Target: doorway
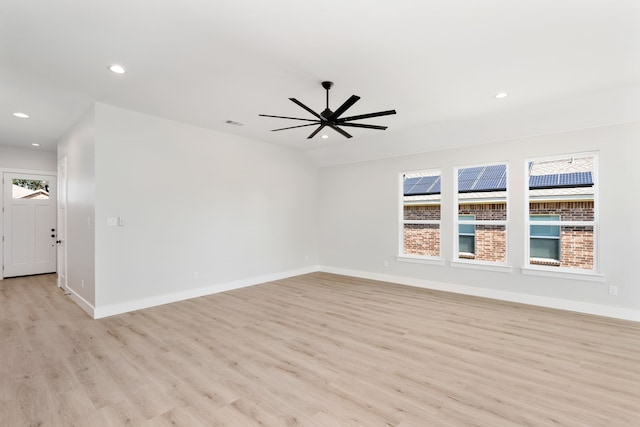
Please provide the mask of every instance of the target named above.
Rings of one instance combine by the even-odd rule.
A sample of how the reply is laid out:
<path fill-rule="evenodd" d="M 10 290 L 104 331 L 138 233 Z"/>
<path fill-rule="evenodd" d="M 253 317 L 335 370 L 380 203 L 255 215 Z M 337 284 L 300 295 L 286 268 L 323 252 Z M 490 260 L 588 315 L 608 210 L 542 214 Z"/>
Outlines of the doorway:
<path fill-rule="evenodd" d="M 4 207 L 3 212 L 3 278 L 56 272 L 56 252 L 57 230 L 56 217 L 57 183 L 55 175 L 48 175 L 21 173 L 3 172 L 3 181 Z"/>

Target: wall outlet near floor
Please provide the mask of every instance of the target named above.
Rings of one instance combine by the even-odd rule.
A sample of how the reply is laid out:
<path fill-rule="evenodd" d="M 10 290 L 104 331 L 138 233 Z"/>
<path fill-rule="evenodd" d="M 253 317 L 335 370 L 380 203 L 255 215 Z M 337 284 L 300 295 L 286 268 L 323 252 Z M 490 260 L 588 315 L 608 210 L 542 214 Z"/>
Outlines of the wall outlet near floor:
<path fill-rule="evenodd" d="M 389 265 L 388 261 L 386 259 L 383 263 L 384 267 L 388 267 Z"/>
<path fill-rule="evenodd" d="M 199 274 L 198 272 L 194 272 L 193 275 L 194 280 L 198 280 L 199 278 Z"/>
<path fill-rule="evenodd" d="M 85 285 L 84 280 L 81 280 L 81 286 L 83 289 Z"/>
<path fill-rule="evenodd" d="M 618 287 L 613 285 L 611 285 L 608 287 L 608 291 L 609 295 L 613 296 L 617 296 L 618 294 Z"/>

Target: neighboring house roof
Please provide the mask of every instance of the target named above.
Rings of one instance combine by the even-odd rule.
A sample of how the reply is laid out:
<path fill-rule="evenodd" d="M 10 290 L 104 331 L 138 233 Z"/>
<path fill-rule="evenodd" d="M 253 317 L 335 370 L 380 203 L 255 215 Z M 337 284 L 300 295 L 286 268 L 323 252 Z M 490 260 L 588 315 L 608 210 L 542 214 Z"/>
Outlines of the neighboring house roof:
<path fill-rule="evenodd" d="M 15 199 L 45 199 L 49 197 L 49 193 L 42 189 L 37 190 L 33 190 L 13 184 L 12 185 L 12 197 Z"/>
<path fill-rule="evenodd" d="M 583 157 L 558 160 L 530 162 L 529 165 L 529 176 L 535 176 L 559 174 L 580 173 L 592 172 L 594 169 L 593 157 Z"/>

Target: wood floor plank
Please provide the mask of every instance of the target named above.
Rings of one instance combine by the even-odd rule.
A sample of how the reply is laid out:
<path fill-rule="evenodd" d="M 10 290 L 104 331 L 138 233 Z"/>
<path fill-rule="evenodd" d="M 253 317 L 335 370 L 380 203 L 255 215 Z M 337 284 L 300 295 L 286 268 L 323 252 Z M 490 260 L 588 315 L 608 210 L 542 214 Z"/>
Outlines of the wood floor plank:
<path fill-rule="evenodd" d="M 55 276 L 49 275 L 2 280 L 0 288 L 0 425 L 21 426 L 274 426 L 334 427 L 355 426 L 421 427 L 426 426 L 590 426 L 623 427 L 640 425 L 640 324 L 631 322 L 322 273 L 316 273 L 93 321 L 55 286 Z"/>

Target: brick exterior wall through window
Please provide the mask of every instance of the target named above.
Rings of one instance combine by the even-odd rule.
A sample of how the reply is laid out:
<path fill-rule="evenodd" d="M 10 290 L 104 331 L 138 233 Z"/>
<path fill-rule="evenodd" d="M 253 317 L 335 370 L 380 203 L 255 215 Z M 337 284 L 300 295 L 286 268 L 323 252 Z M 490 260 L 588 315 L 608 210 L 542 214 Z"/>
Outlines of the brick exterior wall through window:
<path fill-rule="evenodd" d="M 504 226 L 500 225 L 493 226 L 489 225 L 476 225 L 475 230 L 475 256 L 472 258 L 479 261 L 506 262 L 506 230 Z M 459 205 L 458 215 L 474 215 L 475 219 L 479 221 L 485 221 L 496 220 L 505 221 L 507 218 L 506 203 L 470 203 L 466 204 L 461 201 Z M 468 255 L 463 255 L 462 258 L 468 258 Z"/>
<path fill-rule="evenodd" d="M 594 238 L 593 227 L 562 226 L 560 230 L 560 267 L 587 269 L 593 269 L 594 261 Z M 440 226 L 428 224 L 404 224 L 404 253 L 409 255 L 440 256 Z M 504 226 L 477 225 L 475 229 L 475 260 L 502 262 L 506 260 L 506 231 Z M 594 201 L 561 201 L 557 202 L 530 202 L 530 215 L 560 215 L 562 221 L 592 221 L 594 217 Z M 488 203 L 486 204 L 459 204 L 459 215 L 475 215 L 476 220 L 507 220 L 506 203 Z M 404 220 L 440 220 L 440 205 L 412 205 L 404 207 Z"/>
<path fill-rule="evenodd" d="M 577 268 L 590 270 L 594 268 L 594 236 L 593 227 L 561 226 L 560 231 L 560 259 L 559 267 Z M 563 202 L 531 202 L 529 207 L 531 215 L 560 215 L 561 221 L 594 221 L 594 205 L 593 201 L 565 201 Z M 543 263 L 532 259 L 531 264 Z"/>
<path fill-rule="evenodd" d="M 435 224 L 405 224 L 403 233 L 404 235 L 404 254 L 410 255 L 429 256 L 440 256 L 440 227 Z M 416 206 L 404 206 L 404 220 L 440 220 L 440 205 L 420 205 Z"/>

